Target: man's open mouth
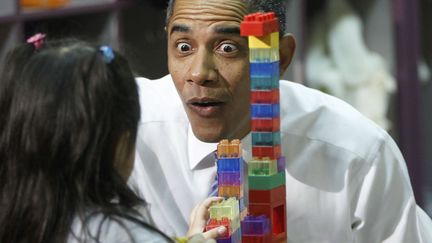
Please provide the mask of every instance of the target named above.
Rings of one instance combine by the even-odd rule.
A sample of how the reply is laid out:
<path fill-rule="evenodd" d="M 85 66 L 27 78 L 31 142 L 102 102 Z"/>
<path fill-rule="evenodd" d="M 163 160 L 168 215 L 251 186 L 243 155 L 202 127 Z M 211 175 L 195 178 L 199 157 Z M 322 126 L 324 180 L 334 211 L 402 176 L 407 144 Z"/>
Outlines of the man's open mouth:
<path fill-rule="evenodd" d="M 221 107 L 226 103 L 222 101 L 217 99 L 207 98 L 192 98 L 194 99 L 190 99 L 187 103 L 187 106 L 194 112 L 200 116 L 203 117 L 212 117 L 217 115 L 217 114 L 221 109 Z"/>
<path fill-rule="evenodd" d="M 202 102 L 192 102 L 191 104 L 195 106 L 204 107 L 218 106 L 223 104 L 223 102 L 213 101 L 204 101 Z"/>

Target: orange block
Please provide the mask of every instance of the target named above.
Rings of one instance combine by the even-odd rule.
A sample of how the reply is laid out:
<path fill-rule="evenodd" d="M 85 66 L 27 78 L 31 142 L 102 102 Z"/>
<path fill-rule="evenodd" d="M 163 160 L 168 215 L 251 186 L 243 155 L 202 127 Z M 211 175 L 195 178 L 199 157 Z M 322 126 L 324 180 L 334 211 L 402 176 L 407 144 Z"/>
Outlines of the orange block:
<path fill-rule="evenodd" d="M 63 6 L 67 5 L 70 1 L 71 0 L 20 0 L 20 5 L 25 8 L 28 7 L 43 7 L 50 8 Z"/>

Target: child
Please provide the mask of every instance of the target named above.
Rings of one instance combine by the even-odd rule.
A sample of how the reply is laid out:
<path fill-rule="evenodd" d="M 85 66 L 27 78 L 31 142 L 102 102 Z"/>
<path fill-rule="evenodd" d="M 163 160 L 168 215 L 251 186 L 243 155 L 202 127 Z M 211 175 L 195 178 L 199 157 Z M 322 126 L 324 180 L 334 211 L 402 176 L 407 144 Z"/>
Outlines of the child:
<path fill-rule="evenodd" d="M 44 36 L 40 35 L 10 52 L 6 60 L 0 86 L 0 242 L 45 242 L 169 242 L 174 241 L 151 225 L 150 219 L 145 213 L 145 202 L 125 184 L 133 166 L 135 142 L 140 111 L 138 93 L 134 78 L 125 59 L 107 46 L 98 47 L 80 41 L 70 40 L 43 43 Z M 198 206 L 201 213 L 192 218 L 191 235 L 204 227 L 207 207 L 219 198 L 210 198 Z M 217 231 L 197 235 L 200 239 L 217 237 Z"/>

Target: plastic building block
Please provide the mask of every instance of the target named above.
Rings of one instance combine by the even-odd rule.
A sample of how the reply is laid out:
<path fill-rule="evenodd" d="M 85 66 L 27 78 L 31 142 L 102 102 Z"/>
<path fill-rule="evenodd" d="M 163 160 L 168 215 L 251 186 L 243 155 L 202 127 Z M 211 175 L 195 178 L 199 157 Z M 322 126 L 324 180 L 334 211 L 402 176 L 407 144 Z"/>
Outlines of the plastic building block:
<path fill-rule="evenodd" d="M 279 117 L 280 115 L 280 108 L 279 104 L 252 104 L 251 107 L 251 112 L 252 118 L 272 118 Z"/>
<path fill-rule="evenodd" d="M 217 156 L 218 158 L 231 157 L 241 157 L 241 144 L 239 139 L 235 139 L 230 142 L 229 143 L 228 139 L 224 139 L 220 141 L 217 147 Z"/>
<path fill-rule="evenodd" d="M 246 15 L 240 25 L 240 36 L 262 36 L 267 35 L 274 32 L 278 32 L 279 30 L 278 25 L 278 21 L 273 11 L 269 13 L 255 13 Z"/>
<path fill-rule="evenodd" d="M 252 76 L 250 81 L 251 83 L 251 89 L 254 90 L 266 90 L 279 89 L 279 85 L 280 79 L 279 81 L 279 76 L 273 75 L 274 76 L 268 75 L 270 76 Z"/>
<path fill-rule="evenodd" d="M 277 31 L 260 37 L 256 36 L 249 36 L 248 38 L 248 42 L 249 48 L 279 48 L 279 32 Z"/>
<path fill-rule="evenodd" d="M 222 172 L 218 172 L 218 184 L 219 186 L 224 185 L 234 185 L 238 186 L 241 184 L 243 184 L 243 173 L 239 171 L 235 172 L 227 171 L 220 171 Z"/>
<path fill-rule="evenodd" d="M 279 173 L 269 176 L 258 176 L 250 175 L 248 176 L 249 182 L 249 190 L 255 189 L 256 190 L 269 190 L 280 186 L 285 185 L 285 172 L 279 172 Z"/>
<path fill-rule="evenodd" d="M 217 156 L 218 158 L 231 157 L 241 157 L 241 144 L 239 139 L 235 139 L 230 142 L 226 139 L 224 139 L 220 141 L 217 147 Z"/>
<path fill-rule="evenodd" d="M 272 202 L 282 201 L 286 199 L 286 189 L 285 185 L 281 185 L 281 186 L 268 190 L 259 190 L 253 189 L 249 190 L 249 202 L 252 203 L 274 203 Z"/>
<path fill-rule="evenodd" d="M 287 238 L 286 225 L 286 204 L 285 199 L 281 201 L 275 202 L 269 204 L 265 204 L 251 203 L 249 206 L 251 216 L 252 215 L 265 215 L 270 218 L 270 222 L 272 230 L 272 242 L 282 241 Z"/>
<path fill-rule="evenodd" d="M 280 133 L 278 132 L 252 132 L 252 145 L 255 146 L 271 146 L 280 145 L 281 139 Z"/>
<path fill-rule="evenodd" d="M 243 169 L 243 165 L 244 163 L 242 158 L 221 158 L 217 160 L 217 172 L 239 172 Z"/>
<path fill-rule="evenodd" d="M 265 235 L 242 235 L 242 243 L 267 243 L 272 242 L 272 235 L 273 234 L 269 233 Z"/>
<path fill-rule="evenodd" d="M 284 156 L 280 156 L 277 161 L 277 168 L 278 172 L 282 172 L 285 171 L 286 165 L 286 161 Z"/>
<path fill-rule="evenodd" d="M 259 159 L 257 158 L 253 158 L 248 164 L 248 175 L 252 176 L 268 176 L 273 175 L 277 173 L 277 164 L 276 160 L 272 160 L 269 158 L 265 158 Z"/>
<path fill-rule="evenodd" d="M 225 139 L 222 139 L 217 146 L 217 158 L 231 157 L 229 155 L 229 140 Z"/>
<path fill-rule="evenodd" d="M 277 146 L 253 146 L 252 149 L 252 157 L 262 158 L 267 157 L 268 157 L 271 159 L 275 159 L 279 158 L 281 153 L 280 149 L 280 145 L 275 145 Z"/>
<path fill-rule="evenodd" d="M 214 228 L 216 228 L 220 226 L 225 226 L 227 230 L 225 231 L 224 235 L 220 236 L 223 238 L 227 238 L 231 236 L 232 232 L 232 229 L 229 218 L 223 217 L 222 219 L 218 220 L 214 218 L 209 219 L 205 227 L 205 231 L 208 231 Z"/>
<path fill-rule="evenodd" d="M 232 157 L 241 157 L 242 155 L 241 143 L 239 139 L 235 139 L 231 141 L 230 146 L 230 152 Z"/>
<path fill-rule="evenodd" d="M 255 118 L 251 120 L 251 130 L 254 132 L 272 132 L 279 131 L 280 129 L 280 119 L 278 118 Z"/>
<path fill-rule="evenodd" d="M 269 233 L 270 231 L 270 223 L 269 218 L 264 215 L 259 215 L 261 216 L 247 216 L 241 223 L 242 234 L 245 235 L 265 235 Z"/>
<path fill-rule="evenodd" d="M 251 63 L 266 62 L 275 62 L 280 60 L 280 57 L 279 48 L 255 48 L 253 49 L 249 49 L 249 60 Z"/>
<path fill-rule="evenodd" d="M 280 75 L 280 71 L 279 62 L 277 61 L 273 62 L 251 62 L 250 65 L 250 74 L 252 77 L 257 76 L 275 76 L 279 77 Z"/>
<path fill-rule="evenodd" d="M 244 189 L 243 185 L 219 185 L 218 188 L 218 196 L 223 197 L 231 197 L 242 198 L 244 195 Z"/>
<path fill-rule="evenodd" d="M 238 216 L 239 214 L 238 200 L 234 198 L 230 198 L 215 204 L 211 206 L 209 210 L 210 212 L 210 218 L 221 220 L 222 218 L 226 217 L 231 220 Z"/>
<path fill-rule="evenodd" d="M 20 6 L 24 8 L 37 7 L 52 8 L 65 6 L 65 5 L 69 4 L 70 0 L 20 0 Z"/>
<path fill-rule="evenodd" d="M 273 90 L 251 90 L 251 103 L 279 103 L 279 89 L 275 89 Z"/>

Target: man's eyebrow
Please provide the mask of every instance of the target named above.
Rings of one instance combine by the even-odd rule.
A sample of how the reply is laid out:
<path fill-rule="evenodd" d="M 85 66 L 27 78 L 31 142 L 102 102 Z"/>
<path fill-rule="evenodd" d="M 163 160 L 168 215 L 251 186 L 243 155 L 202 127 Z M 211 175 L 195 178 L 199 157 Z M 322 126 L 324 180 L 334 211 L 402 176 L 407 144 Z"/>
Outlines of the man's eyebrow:
<path fill-rule="evenodd" d="M 221 34 L 233 34 L 240 35 L 240 28 L 235 26 L 218 26 L 214 28 L 214 32 Z"/>
<path fill-rule="evenodd" d="M 189 27 L 185 25 L 180 24 L 176 24 L 174 25 L 173 25 L 170 31 L 170 35 L 171 34 L 174 32 L 179 32 L 186 33 L 190 32 L 190 27 Z"/>

